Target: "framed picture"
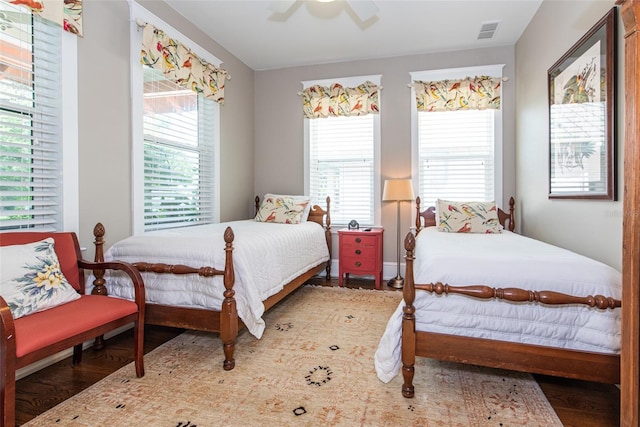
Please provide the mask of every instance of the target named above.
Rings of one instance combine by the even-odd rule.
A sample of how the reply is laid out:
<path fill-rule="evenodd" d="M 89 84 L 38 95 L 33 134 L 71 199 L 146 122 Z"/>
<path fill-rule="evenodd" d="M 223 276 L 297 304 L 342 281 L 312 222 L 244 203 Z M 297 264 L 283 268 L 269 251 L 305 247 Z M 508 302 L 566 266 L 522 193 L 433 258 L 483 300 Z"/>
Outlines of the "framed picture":
<path fill-rule="evenodd" d="M 549 198 L 597 199 L 616 200 L 617 195 L 615 166 L 616 162 L 615 114 L 616 36 L 616 9 L 614 7 L 558 61 L 548 70 L 549 128 L 550 141 L 549 150 Z"/>

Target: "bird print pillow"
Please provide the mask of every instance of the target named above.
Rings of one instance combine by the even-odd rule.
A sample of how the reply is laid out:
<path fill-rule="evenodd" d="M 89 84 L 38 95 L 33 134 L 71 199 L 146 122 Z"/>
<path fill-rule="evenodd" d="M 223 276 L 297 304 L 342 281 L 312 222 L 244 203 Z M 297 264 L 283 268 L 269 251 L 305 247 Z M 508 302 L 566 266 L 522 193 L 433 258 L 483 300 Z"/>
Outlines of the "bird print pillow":
<path fill-rule="evenodd" d="M 297 224 L 301 222 L 302 216 L 305 209 L 309 203 L 309 200 L 303 201 L 290 196 L 271 196 L 267 195 L 262 203 L 258 212 L 254 220 L 261 222 L 268 222 L 292 224 Z"/>
<path fill-rule="evenodd" d="M 438 214 L 437 223 L 438 231 L 446 232 L 465 233 L 501 233 L 501 227 L 497 214 L 497 210 L 495 202 L 457 202 L 437 199 L 437 210 Z"/>

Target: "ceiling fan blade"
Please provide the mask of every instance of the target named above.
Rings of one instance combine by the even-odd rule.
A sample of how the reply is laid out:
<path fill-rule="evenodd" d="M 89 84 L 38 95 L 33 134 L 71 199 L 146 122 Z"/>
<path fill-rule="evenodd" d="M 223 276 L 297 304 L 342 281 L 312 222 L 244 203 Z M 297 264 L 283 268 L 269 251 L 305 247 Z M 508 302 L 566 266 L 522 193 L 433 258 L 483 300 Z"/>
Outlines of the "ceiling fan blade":
<path fill-rule="evenodd" d="M 275 0 L 270 2 L 268 9 L 276 13 L 284 14 L 295 4 L 297 0 Z"/>
<path fill-rule="evenodd" d="M 360 20 L 364 22 L 375 16 L 379 9 L 376 5 L 373 0 L 346 0 L 350 7 Z"/>

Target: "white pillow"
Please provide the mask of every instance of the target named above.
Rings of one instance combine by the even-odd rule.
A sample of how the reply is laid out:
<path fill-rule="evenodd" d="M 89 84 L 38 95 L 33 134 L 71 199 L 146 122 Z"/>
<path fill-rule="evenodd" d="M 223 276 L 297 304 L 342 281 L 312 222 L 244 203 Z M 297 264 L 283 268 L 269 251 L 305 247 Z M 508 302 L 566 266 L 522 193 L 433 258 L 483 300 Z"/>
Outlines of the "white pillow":
<path fill-rule="evenodd" d="M 310 212 L 312 203 L 311 205 L 311 203 L 309 199 L 307 198 L 309 201 L 306 205 L 301 217 L 301 222 L 306 222 L 308 219 Z"/>
<path fill-rule="evenodd" d="M 0 294 L 6 300 L 14 319 L 36 312 L 42 311 L 80 298 L 80 295 L 67 280 L 62 273 L 54 247 L 54 238 L 48 238 L 41 241 L 27 244 L 4 246 L 0 247 Z"/>

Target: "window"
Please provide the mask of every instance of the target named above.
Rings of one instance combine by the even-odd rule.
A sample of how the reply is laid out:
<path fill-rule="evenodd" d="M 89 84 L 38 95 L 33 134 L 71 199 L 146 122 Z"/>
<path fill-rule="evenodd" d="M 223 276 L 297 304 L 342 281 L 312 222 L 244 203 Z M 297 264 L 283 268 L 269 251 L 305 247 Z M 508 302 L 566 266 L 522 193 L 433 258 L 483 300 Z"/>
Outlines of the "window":
<path fill-rule="evenodd" d="M 184 89 L 164 78 L 161 72 L 144 66 L 144 116 L 143 120 L 144 140 L 144 231 L 209 223 L 213 221 L 214 176 L 213 121 L 206 118 L 212 117 L 216 108 L 216 103 L 189 89 Z"/>
<path fill-rule="evenodd" d="M 31 14 L 27 9 L 0 1 L 0 9 L 3 19 L 0 29 L 0 68 L 2 75 L 0 82 L 0 230 L 19 229 L 45 231 L 67 230 L 76 232 L 78 227 L 77 146 L 76 61 L 75 36 L 63 32 L 62 27 Z"/>
<path fill-rule="evenodd" d="M 424 206 L 434 205 L 437 198 L 461 201 L 471 200 L 478 201 L 494 201 L 501 203 L 500 185 L 501 181 L 501 130 L 502 114 L 500 109 L 470 110 L 435 112 L 417 111 L 415 104 L 415 93 L 412 93 L 413 151 L 413 171 L 414 181 Z M 412 79 L 427 81 L 454 80 L 476 75 L 486 75 L 501 76 L 501 66 L 493 66 L 412 73 Z"/>
<path fill-rule="evenodd" d="M 375 178 L 380 176 L 380 133 L 379 114 L 367 114 L 360 116 L 343 116 L 312 119 L 305 118 L 305 191 L 315 203 L 322 204 L 328 195 L 331 199 L 331 218 L 333 224 L 346 225 L 354 218 L 362 225 L 378 225 L 380 206 L 380 180 Z M 355 87 L 367 80 L 379 84 L 380 76 L 344 79 L 335 79 L 324 81 L 304 82 L 305 87 L 318 84 L 327 86 L 333 83 L 339 83 L 346 87 Z"/>
<path fill-rule="evenodd" d="M 142 28 L 138 26 L 137 21 L 149 22 L 191 49 L 195 54 L 213 64 L 220 65 L 220 61 L 163 21 L 135 3 L 131 3 L 132 22 L 131 27 L 132 99 L 139 101 L 132 104 L 133 180 L 134 233 L 219 222 L 219 104 L 194 91 L 182 87 L 164 77 L 163 73 L 140 63 L 140 49 L 142 41 Z"/>
<path fill-rule="evenodd" d="M 435 202 L 435 199 L 489 201 L 494 200 L 494 120 L 495 110 L 467 110 L 465 111 L 430 112 L 418 112 L 419 170 L 419 193 L 423 201 L 430 203 Z"/>

